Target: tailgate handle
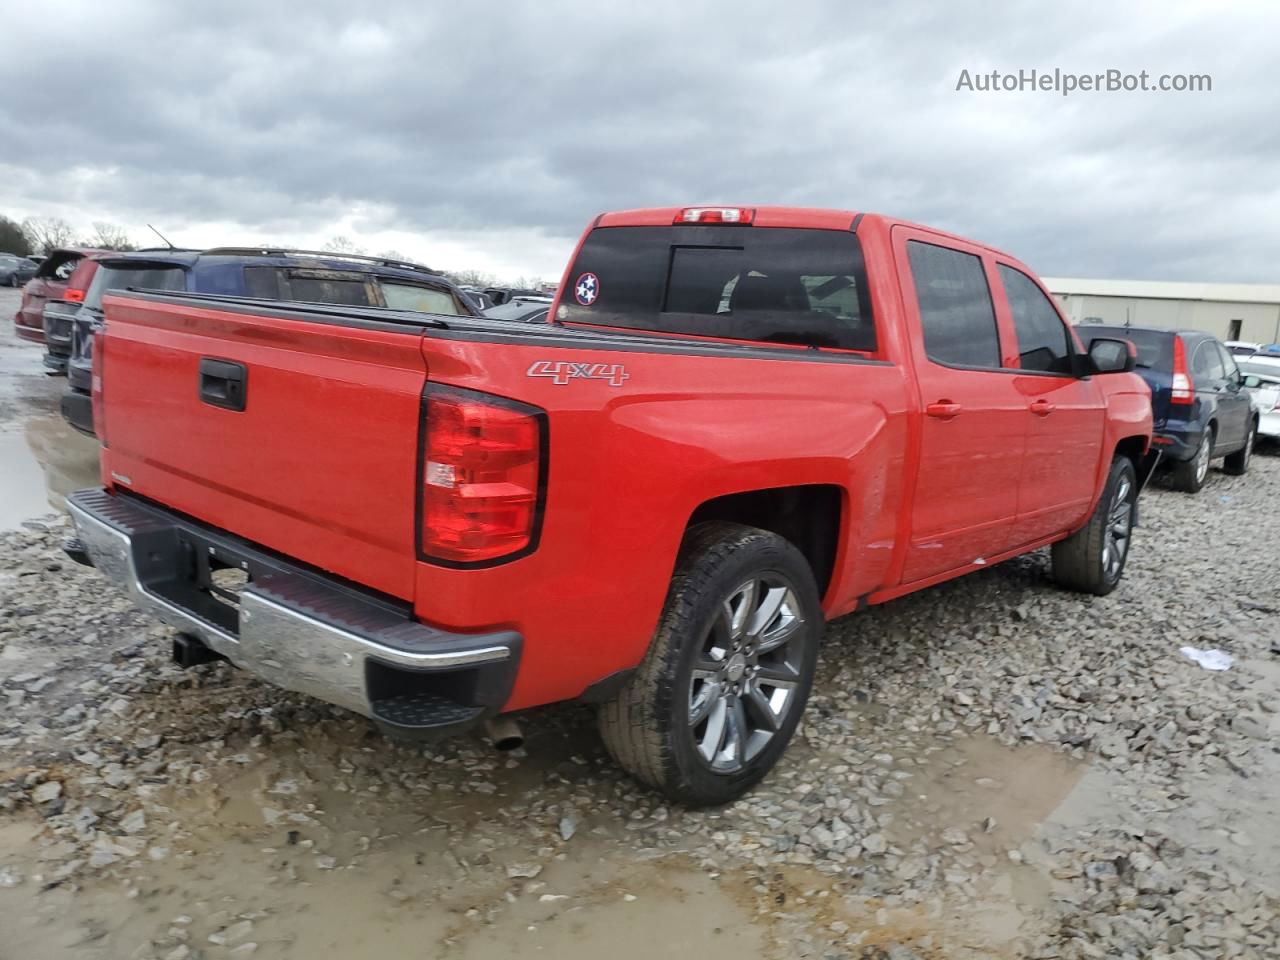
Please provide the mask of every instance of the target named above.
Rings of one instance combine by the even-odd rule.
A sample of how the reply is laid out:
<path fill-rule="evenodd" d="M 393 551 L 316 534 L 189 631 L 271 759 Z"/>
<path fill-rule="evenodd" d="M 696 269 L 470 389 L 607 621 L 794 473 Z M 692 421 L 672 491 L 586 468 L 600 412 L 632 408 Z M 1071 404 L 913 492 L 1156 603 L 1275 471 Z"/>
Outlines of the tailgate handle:
<path fill-rule="evenodd" d="M 199 369 L 199 394 L 202 402 L 233 411 L 244 411 L 246 403 L 247 383 L 247 372 L 245 364 L 205 357 L 200 360 Z"/>

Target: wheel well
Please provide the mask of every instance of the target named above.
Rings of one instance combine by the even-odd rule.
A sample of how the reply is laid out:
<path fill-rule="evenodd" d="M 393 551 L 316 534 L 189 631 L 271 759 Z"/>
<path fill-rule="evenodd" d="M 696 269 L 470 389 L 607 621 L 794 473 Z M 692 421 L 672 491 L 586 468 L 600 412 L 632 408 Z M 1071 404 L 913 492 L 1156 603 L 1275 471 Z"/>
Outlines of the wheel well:
<path fill-rule="evenodd" d="M 1116 456 L 1125 456 L 1131 460 L 1136 471 L 1140 471 L 1144 455 L 1145 439 L 1139 436 L 1125 438 L 1119 441 L 1116 446 L 1115 452 Z"/>
<path fill-rule="evenodd" d="M 809 562 L 821 595 L 825 595 L 832 574 L 841 526 L 842 491 L 839 486 L 815 484 L 741 492 L 712 499 L 700 505 L 690 517 L 689 525 L 707 521 L 734 522 L 767 530 L 785 538 L 798 548 Z"/>

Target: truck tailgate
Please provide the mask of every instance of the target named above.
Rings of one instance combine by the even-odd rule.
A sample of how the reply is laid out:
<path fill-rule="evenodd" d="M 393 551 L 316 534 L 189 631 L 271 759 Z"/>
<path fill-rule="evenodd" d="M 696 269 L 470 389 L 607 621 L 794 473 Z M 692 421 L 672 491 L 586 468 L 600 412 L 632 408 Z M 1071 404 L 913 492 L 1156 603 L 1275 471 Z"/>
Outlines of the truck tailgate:
<path fill-rule="evenodd" d="M 106 328 L 101 363 L 104 422 L 103 480 L 288 556 L 409 601 L 412 597 L 416 556 L 415 487 L 421 397 L 426 376 L 420 327 L 410 324 L 340 322 L 328 315 L 257 316 L 250 305 L 211 308 L 143 296 L 112 296 L 105 299 Z"/>

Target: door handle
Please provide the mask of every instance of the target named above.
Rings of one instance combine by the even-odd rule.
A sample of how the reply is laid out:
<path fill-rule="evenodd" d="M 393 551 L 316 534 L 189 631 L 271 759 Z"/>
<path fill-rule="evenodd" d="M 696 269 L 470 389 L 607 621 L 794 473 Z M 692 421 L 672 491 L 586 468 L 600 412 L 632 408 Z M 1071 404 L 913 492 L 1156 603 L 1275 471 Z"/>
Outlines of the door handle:
<path fill-rule="evenodd" d="M 1056 409 L 1056 405 L 1049 402 L 1043 399 L 1037 399 L 1030 404 L 1030 411 L 1039 416 L 1047 416 Z"/>
<path fill-rule="evenodd" d="M 943 400 L 926 405 L 925 410 L 926 414 L 931 417 L 943 420 L 950 420 L 959 415 L 962 410 L 961 405 L 947 400 Z"/>
<path fill-rule="evenodd" d="M 205 357 L 200 360 L 199 369 L 199 397 L 202 402 L 233 411 L 244 411 L 247 395 L 247 371 L 244 364 Z"/>

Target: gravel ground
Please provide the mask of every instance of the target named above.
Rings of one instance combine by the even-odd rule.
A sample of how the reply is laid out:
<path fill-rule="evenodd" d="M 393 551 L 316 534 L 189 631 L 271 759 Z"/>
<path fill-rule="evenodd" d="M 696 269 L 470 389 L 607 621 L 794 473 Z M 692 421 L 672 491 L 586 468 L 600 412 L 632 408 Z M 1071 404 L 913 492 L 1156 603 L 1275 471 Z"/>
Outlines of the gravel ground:
<path fill-rule="evenodd" d="M 571 706 L 529 713 L 525 749 L 500 755 L 476 737 L 412 748 L 388 743 L 362 719 L 218 665 L 182 672 L 168 661 L 169 633 L 91 571 L 66 562 L 57 548 L 67 523 L 52 514 L 0 535 L 0 820 L 0 957 L 161 958 L 395 956 L 639 956 L 694 949 L 704 957 L 1262 958 L 1280 956 L 1280 655 L 1280 455 L 1259 456 L 1245 479 L 1215 473 L 1200 496 L 1150 490 L 1125 583 L 1110 598 L 1080 598 L 1048 583 L 1046 554 L 1034 554 L 832 624 L 807 722 L 778 770 L 747 798 L 726 810 L 690 812 L 666 806 L 619 774 L 597 744 L 589 710 Z M 32 422 L 47 432 L 56 387 L 26 377 L 29 349 L 0 343 L 0 365 L 24 349 L 1 433 L 26 436 L 35 452 L 59 446 L 30 440 Z M 1182 645 L 1226 650 L 1237 660 L 1229 671 L 1207 672 L 1179 653 Z"/>

